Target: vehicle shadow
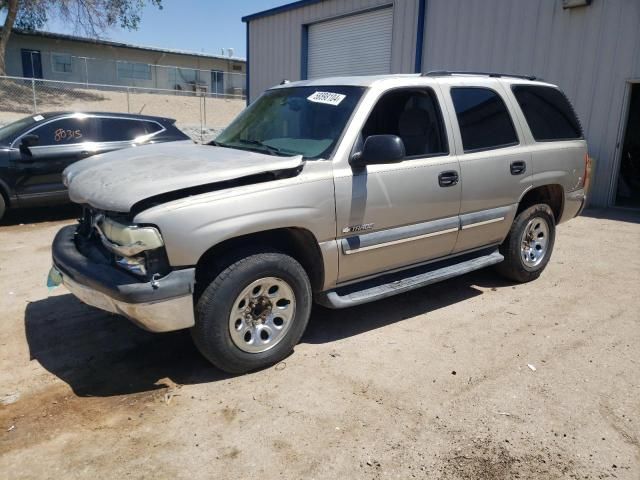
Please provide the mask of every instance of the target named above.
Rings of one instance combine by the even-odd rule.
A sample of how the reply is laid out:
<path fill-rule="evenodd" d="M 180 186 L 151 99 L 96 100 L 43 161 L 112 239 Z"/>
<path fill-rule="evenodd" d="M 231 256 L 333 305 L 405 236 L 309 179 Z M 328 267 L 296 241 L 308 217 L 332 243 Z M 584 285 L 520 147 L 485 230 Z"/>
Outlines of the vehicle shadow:
<path fill-rule="evenodd" d="M 160 381 L 167 378 L 179 385 L 194 384 L 221 380 L 229 377 L 206 361 L 195 348 L 187 331 L 182 331 L 159 334 L 149 333 L 137 327 L 123 317 L 110 314 L 83 304 L 72 295 L 67 294 L 29 303 L 25 310 L 25 330 L 31 359 L 36 360 L 47 370 L 68 384 L 77 396 L 109 396 L 150 391 L 166 387 Z"/>
<path fill-rule="evenodd" d="M 390 325 L 406 319 L 438 310 L 483 294 L 476 286 L 487 288 L 511 287 L 513 284 L 501 278 L 491 269 L 485 269 L 375 302 L 340 310 L 333 310 L 315 305 L 309 325 L 301 341 L 305 343 L 314 344 L 328 343 L 343 339 Z"/>
<path fill-rule="evenodd" d="M 82 213 L 81 207 L 74 204 L 65 204 L 56 206 L 42 207 L 8 209 L 4 216 L 0 222 L 0 226 L 13 226 L 23 224 L 29 224 L 64 220 L 78 218 Z"/>
<path fill-rule="evenodd" d="M 198 353 L 187 331 L 156 334 L 143 331 L 122 317 L 106 313 L 83 304 L 71 295 L 67 294 L 29 303 L 25 311 L 25 330 L 31 359 L 36 360 L 47 370 L 68 384 L 76 395 L 102 397 L 151 391 L 165 387 L 164 378 L 181 385 L 220 381 L 232 377 L 215 368 Z M 414 316 L 431 312 L 482 294 L 475 285 L 489 288 L 511 286 L 489 270 L 474 273 L 374 303 L 343 310 L 331 310 L 317 306 L 313 309 L 311 320 L 302 342 L 310 344 L 328 343 L 387 326 Z"/>

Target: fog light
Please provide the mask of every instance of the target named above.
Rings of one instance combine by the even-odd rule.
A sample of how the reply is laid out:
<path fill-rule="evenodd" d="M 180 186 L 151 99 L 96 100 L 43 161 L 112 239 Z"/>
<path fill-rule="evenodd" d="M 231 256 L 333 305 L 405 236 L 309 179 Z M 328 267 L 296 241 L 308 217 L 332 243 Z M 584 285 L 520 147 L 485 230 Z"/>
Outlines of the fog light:
<path fill-rule="evenodd" d="M 145 256 L 139 256 L 135 257 L 116 257 L 116 264 L 122 268 L 128 271 L 137 275 L 146 276 L 147 272 L 145 260 Z"/>

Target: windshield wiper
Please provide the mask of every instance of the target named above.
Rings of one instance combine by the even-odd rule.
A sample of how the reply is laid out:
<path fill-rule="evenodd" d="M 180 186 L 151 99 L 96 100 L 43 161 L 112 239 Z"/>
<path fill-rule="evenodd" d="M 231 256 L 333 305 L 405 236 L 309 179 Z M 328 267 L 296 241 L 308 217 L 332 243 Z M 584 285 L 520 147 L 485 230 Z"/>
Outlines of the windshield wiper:
<path fill-rule="evenodd" d="M 253 145 L 261 147 L 266 149 L 272 154 L 278 154 L 278 155 L 283 153 L 282 150 L 277 147 L 269 145 L 265 143 L 258 140 L 252 139 L 239 139 L 238 142 L 244 144 Z"/>

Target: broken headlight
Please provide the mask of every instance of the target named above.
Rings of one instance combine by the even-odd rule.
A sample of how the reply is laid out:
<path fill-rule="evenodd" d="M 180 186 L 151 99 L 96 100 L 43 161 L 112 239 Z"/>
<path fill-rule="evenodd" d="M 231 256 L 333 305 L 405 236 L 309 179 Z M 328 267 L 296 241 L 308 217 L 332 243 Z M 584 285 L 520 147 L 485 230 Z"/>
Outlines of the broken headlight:
<path fill-rule="evenodd" d="M 119 266 L 124 269 L 129 271 L 134 274 L 147 277 L 146 256 L 126 257 L 120 257 L 116 256 L 115 262 Z"/>
<path fill-rule="evenodd" d="M 104 247 L 114 255 L 116 265 L 136 275 L 146 277 L 151 274 L 166 270 L 167 261 L 164 252 L 164 243 L 159 231 L 156 227 L 121 223 L 101 214 L 94 218 L 92 223 Z"/>
<path fill-rule="evenodd" d="M 117 222 L 102 215 L 99 215 L 94 222 L 94 225 L 99 234 L 103 244 L 109 250 L 115 254 L 124 257 L 133 257 L 145 251 L 163 247 L 164 243 L 159 231 L 155 227 L 147 226 L 140 226 L 132 224 L 124 224 Z"/>

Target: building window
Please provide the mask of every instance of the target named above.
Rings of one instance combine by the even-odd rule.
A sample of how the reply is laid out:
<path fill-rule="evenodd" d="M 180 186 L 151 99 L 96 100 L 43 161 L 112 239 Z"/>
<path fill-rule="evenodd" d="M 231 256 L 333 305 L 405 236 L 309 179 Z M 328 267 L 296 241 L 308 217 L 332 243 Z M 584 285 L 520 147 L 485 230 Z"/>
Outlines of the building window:
<path fill-rule="evenodd" d="M 151 65 L 142 63 L 132 62 L 117 62 L 117 74 L 119 79 L 127 79 L 152 80 Z"/>
<path fill-rule="evenodd" d="M 68 54 L 57 54 L 53 53 L 52 56 L 52 67 L 54 72 L 59 73 L 72 73 L 72 56 Z"/>
<path fill-rule="evenodd" d="M 242 72 L 242 65 L 233 65 L 232 68 L 232 70 L 238 72 Z"/>

